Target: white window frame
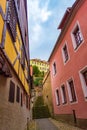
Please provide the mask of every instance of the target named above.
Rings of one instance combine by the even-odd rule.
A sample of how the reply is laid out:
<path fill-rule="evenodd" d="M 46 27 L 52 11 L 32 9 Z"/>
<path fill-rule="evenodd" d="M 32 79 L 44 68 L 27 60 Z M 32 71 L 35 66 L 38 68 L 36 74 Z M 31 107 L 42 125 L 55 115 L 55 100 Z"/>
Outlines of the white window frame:
<path fill-rule="evenodd" d="M 65 43 L 62 48 L 62 56 L 64 64 L 66 64 L 69 60 L 70 59 L 68 47 L 66 40 Z M 64 49 L 65 45 L 67 47 L 68 59 L 67 61 L 64 53 Z"/>
<path fill-rule="evenodd" d="M 59 106 L 60 104 L 60 97 L 58 97 L 57 92 L 57 90 L 59 95 L 59 91 L 58 87 L 55 91 L 55 93 L 56 105 Z"/>
<path fill-rule="evenodd" d="M 72 103 L 76 103 L 77 101 L 77 96 L 75 86 L 74 80 L 71 76 L 71 78 L 67 80 L 66 85 L 67 83 L 67 88 L 69 97 L 69 101 Z M 76 101 L 73 102 L 72 95 L 69 84 L 70 81 L 73 81 L 75 94 L 76 98 Z"/>
<path fill-rule="evenodd" d="M 79 22 L 78 20 L 75 24 L 75 25 L 72 30 L 71 33 L 71 37 L 74 50 L 77 51 L 80 46 L 81 46 L 84 41 L 84 40 L 80 26 Z M 82 40 L 82 41 L 78 47 L 77 46 L 74 36 L 74 34 L 73 34 L 77 26 L 78 26 L 81 34 Z"/>
<path fill-rule="evenodd" d="M 60 91 L 61 91 L 62 103 L 63 104 L 66 104 L 67 102 L 66 100 L 66 103 L 65 103 L 64 96 L 62 88 L 64 86 L 65 88 L 65 84 L 62 84 L 61 87 Z M 66 93 L 66 88 L 65 90 L 65 95 Z M 67 94 L 66 97 L 67 99 Z"/>
<path fill-rule="evenodd" d="M 84 77 L 83 78 L 83 73 L 87 70 L 87 66 L 84 67 L 84 68 L 79 71 L 79 75 L 80 79 L 83 92 L 85 100 L 86 98 L 87 100 L 87 88 Z"/>

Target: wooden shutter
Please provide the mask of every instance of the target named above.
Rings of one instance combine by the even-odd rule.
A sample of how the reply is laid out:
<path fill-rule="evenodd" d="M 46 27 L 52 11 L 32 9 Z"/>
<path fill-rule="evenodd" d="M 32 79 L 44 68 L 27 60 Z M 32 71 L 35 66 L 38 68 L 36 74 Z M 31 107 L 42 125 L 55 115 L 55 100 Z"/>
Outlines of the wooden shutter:
<path fill-rule="evenodd" d="M 15 95 L 15 84 L 11 81 L 10 82 L 9 96 L 9 101 L 12 103 L 14 103 Z"/>
<path fill-rule="evenodd" d="M 19 104 L 20 100 L 20 89 L 17 85 L 17 91 L 16 96 L 16 100 Z"/>
<path fill-rule="evenodd" d="M 21 106 L 23 106 L 23 94 L 21 92 Z"/>

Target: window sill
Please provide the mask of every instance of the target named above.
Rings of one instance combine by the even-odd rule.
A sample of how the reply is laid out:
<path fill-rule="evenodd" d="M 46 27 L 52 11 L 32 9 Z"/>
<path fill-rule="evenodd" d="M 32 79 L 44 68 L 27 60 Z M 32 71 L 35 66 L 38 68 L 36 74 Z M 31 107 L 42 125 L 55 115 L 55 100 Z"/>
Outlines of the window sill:
<path fill-rule="evenodd" d="M 65 105 L 68 104 L 66 103 L 68 102 L 65 102 L 61 104 Z"/>
<path fill-rule="evenodd" d="M 76 46 L 74 50 L 77 50 L 82 43 L 83 41 L 83 39 L 80 43 L 80 44 L 76 44 Z"/>
<path fill-rule="evenodd" d="M 68 59 L 67 59 L 63 62 L 66 63 L 68 62 Z"/>
<path fill-rule="evenodd" d="M 70 101 L 71 104 L 77 103 L 77 99 L 76 101 Z"/>
<path fill-rule="evenodd" d="M 60 106 L 60 104 L 57 104 L 57 106 Z"/>

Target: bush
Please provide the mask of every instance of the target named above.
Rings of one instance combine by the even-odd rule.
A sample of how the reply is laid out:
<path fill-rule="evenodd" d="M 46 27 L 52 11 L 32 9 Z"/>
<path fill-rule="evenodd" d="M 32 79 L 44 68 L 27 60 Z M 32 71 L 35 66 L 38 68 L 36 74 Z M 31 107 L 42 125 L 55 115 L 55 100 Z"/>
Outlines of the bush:
<path fill-rule="evenodd" d="M 46 118 L 50 117 L 50 114 L 47 106 L 41 106 L 39 107 L 33 107 L 33 119 Z"/>
<path fill-rule="evenodd" d="M 44 105 L 44 101 L 42 96 L 39 96 L 36 100 L 34 106 L 35 107 L 41 106 Z"/>
<path fill-rule="evenodd" d="M 33 119 L 46 118 L 50 117 L 50 115 L 49 111 L 48 106 L 44 105 L 43 97 L 41 96 L 39 96 L 36 101 L 32 110 L 33 114 Z"/>

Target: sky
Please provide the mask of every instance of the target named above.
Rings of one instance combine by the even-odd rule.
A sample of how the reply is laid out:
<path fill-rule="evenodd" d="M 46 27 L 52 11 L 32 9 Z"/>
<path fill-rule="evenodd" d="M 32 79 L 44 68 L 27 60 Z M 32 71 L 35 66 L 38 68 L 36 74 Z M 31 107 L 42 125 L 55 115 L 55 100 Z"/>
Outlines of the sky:
<path fill-rule="evenodd" d="M 61 31 L 57 29 L 67 8 L 67 7 L 71 7 L 75 1 L 76 0 L 28 0 L 28 20 L 29 36 L 29 43 L 30 59 L 36 59 L 46 60 L 46 62 L 49 58 L 56 42 L 60 32 Z"/>

